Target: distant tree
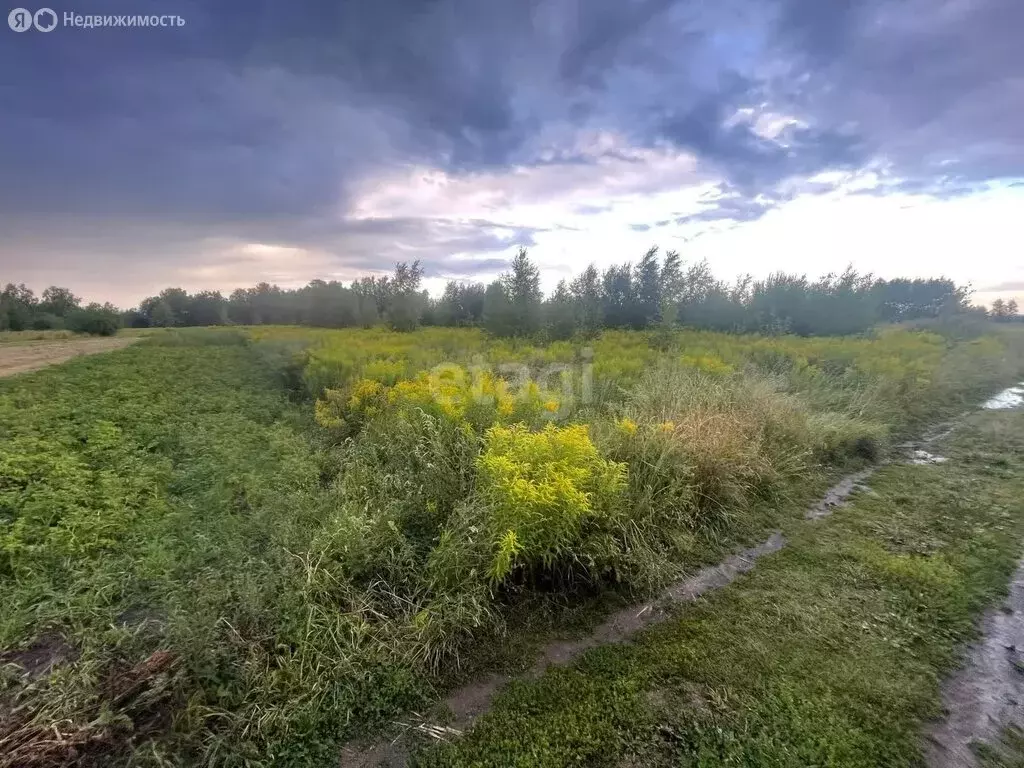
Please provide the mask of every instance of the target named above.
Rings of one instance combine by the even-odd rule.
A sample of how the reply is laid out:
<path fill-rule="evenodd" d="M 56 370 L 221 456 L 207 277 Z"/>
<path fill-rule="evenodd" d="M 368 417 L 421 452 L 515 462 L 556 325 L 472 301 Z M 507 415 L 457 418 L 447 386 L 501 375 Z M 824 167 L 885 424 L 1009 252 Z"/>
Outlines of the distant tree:
<path fill-rule="evenodd" d="M 659 315 L 662 322 L 670 326 L 674 325 L 678 322 L 682 297 L 683 283 L 682 261 L 677 251 L 671 250 L 666 252 L 661 270 L 661 290 Z"/>
<path fill-rule="evenodd" d="M 576 327 L 585 337 L 592 337 L 598 333 L 604 324 L 604 299 L 601 278 L 595 265 L 591 264 L 585 268 L 583 272 L 571 281 L 569 285 L 569 293 L 574 306 Z"/>
<path fill-rule="evenodd" d="M 420 323 L 425 307 L 425 297 L 420 291 L 420 285 L 423 275 L 423 270 L 418 260 L 409 265 L 406 261 L 396 264 L 393 280 L 385 284 L 387 297 L 385 313 L 389 326 L 394 330 L 405 331 L 414 330 Z"/>
<path fill-rule="evenodd" d="M 628 327 L 632 325 L 636 316 L 635 285 L 633 280 L 632 265 L 628 262 L 619 266 L 612 265 L 606 269 L 602 276 L 603 317 L 604 323 L 607 327 L 618 328 Z"/>
<path fill-rule="evenodd" d="M 991 319 L 1000 322 L 1010 322 L 1018 319 L 1018 302 L 1013 298 L 1006 300 L 998 297 L 992 304 L 990 315 Z"/>
<path fill-rule="evenodd" d="M 228 319 L 227 303 L 220 292 L 208 291 L 201 291 L 190 298 L 186 315 L 188 324 L 196 326 L 214 326 L 226 324 Z"/>
<path fill-rule="evenodd" d="M 227 303 L 227 314 L 229 322 L 238 325 L 252 325 L 257 324 L 257 321 L 251 299 L 251 289 L 246 289 L 238 288 L 231 293 Z"/>
<path fill-rule="evenodd" d="M 653 247 L 647 251 L 638 264 L 634 274 L 635 286 L 633 291 L 634 297 L 634 306 L 630 312 L 630 324 L 638 330 L 654 324 L 660 319 L 662 306 L 662 272 L 658 257 L 658 247 Z"/>
<path fill-rule="evenodd" d="M 37 303 L 34 293 L 23 284 L 15 285 L 9 282 L 0 294 L 0 330 L 20 331 L 30 329 L 37 309 Z"/>
<path fill-rule="evenodd" d="M 358 325 L 365 328 L 369 328 L 377 324 L 380 320 L 376 298 L 371 295 L 357 294 L 357 315 L 356 320 Z"/>
<path fill-rule="evenodd" d="M 85 307 L 72 310 L 67 319 L 67 327 L 71 330 L 92 335 L 109 336 L 114 335 L 121 326 L 121 313 L 111 304 L 92 303 Z"/>
<path fill-rule="evenodd" d="M 430 327 L 439 325 L 438 318 L 438 301 L 431 297 L 428 291 L 420 290 L 421 306 L 420 325 Z"/>
<path fill-rule="evenodd" d="M 804 332 L 804 320 L 806 316 L 806 304 L 810 291 L 806 276 L 791 275 L 779 272 L 771 274 L 766 280 L 754 282 L 749 307 L 755 327 L 763 332 L 770 333 Z"/>
<path fill-rule="evenodd" d="M 731 284 L 716 279 L 705 260 L 686 266 L 675 251 L 667 251 L 660 263 L 654 247 L 635 264 L 610 265 L 602 274 L 591 264 L 545 299 L 540 289 L 540 272 L 523 248 L 517 252 L 510 269 L 489 286 L 450 281 L 436 301 L 422 287 L 423 270 L 419 262 L 396 264 L 394 274 L 366 276 L 347 284 L 314 280 L 300 289 L 285 289 L 265 282 L 233 291 L 226 300 L 219 292 L 203 291 L 191 296 L 182 288 L 168 288 L 120 315 L 122 323 L 133 327 L 235 324 L 299 324 L 326 327 L 369 327 L 382 322 L 397 330 L 411 330 L 420 325 L 480 326 L 497 335 L 531 336 L 543 330 L 549 338 L 592 337 L 605 328 L 647 328 L 657 330 L 656 343 L 672 344 L 676 325 L 722 330 L 826 335 L 860 333 L 875 323 L 936 319 L 945 330 L 968 327 L 959 321 L 970 314 L 974 329 L 981 333 L 983 309 L 969 307 L 970 286 L 959 286 L 946 278 L 877 280 L 850 269 L 811 281 L 806 276 L 776 273 L 756 282 L 748 275 Z M 69 289 L 49 286 L 39 302 L 27 286 L 7 284 L 0 294 L 0 330 L 61 328 L 81 304 Z M 999 299 L 992 307 L 991 319 L 1020 321 L 1016 301 Z"/>
<path fill-rule="evenodd" d="M 152 306 L 150 311 L 151 325 L 155 327 L 174 327 L 177 323 L 174 313 L 169 304 L 161 299 L 158 299 Z"/>
<path fill-rule="evenodd" d="M 499 277 L 508 306 L 506 310 L 508 316 L 505 335 L 530 336 L 540 329 L 542 299 L 539 270 L 531 261 L 525 248 L 520 248 L 512 262 L 510 271 Z"/>
<path fill-rule="evenodd" d="M 56 286 L 50 286 L 43 291 L 39 308 L 41 312 L 48 313 L 64 319 L 74 310 L 80 306 L 81 299 L 73 294 L 69 289 Z"/>
<path fill-rule="evenodd" d="M 574 303 L 565 279 L 561 280 L 550 298 L 544 302 L 543 311 L 545 329 L 549 338 L 555 340 L 565 340 L 571 338 L 576 330 L 576 316 Z"/>
<path fill-rule="evenodd" d="M 121 326 L 129 328 L 141 328 L 150 327 L 149 319 L 140 309 L 132 308 L 121 313 Z"/>
<path fill-rule="evenodd" d="M 252 309 L 253 324 L 285 325 L 298 323 L 301 319 L 301 311 L 297 304 L 291 300 L 290 292 L 283 291 L 279 286 L 261 282 L 249 291 L 249 302 Z"/>
<path fill-rule="evenodd" d="M 166 288 L 159 295 L 159 299 L 166 306 L 172 320 L 168 325 L 173 326 L 185 326 L 192 325 L 190 314 L 191 298 L 183 288 Z"/>
<path fill-rule="evenodd" d="M 513 336 L 517 333 L 512 305 L 505 282 L 499 278 L 488 285 L 485 291 L 483 314 L 483 326 L 490 333 L 497 336 Z"/>
<path fill-rule="evenodd" d="M 355 291 L 336 281 L 326 282 L 322 280 L 313 280 L 305 287 L 295 292 L 294 297 L 289 297 L 292 302 L 298 305 L 298 312 L 303 324 L 319 327 L 338 328 L 359 325 L 359 298 Z"/>
<path fill-rule="evenodd" d="M 444 292 L 436 305 L 435 322 L 440 325 L 451 326 L 461 326 L 476 325 L 481 322 L 486 289 L 484 285 L 477 283 L 464 284 L 453 280 L 447 283 Z"/>
<path fill-rule="evenodd" d="M 898 278 L 891 280 L 877 280 L 872 287 L 878 319 L 887 322 L 899 322 L 922 318 L 934 318 L 944 314 L 955 314 L 963 311 L 968 307 L 969 289 L 955 284 L 946 278 L 930 279 L 912 279 Z"/>
<path fill-rule="evenodd" d="M 870 275 L 860 275 L 850 266 L 840 275 L 830 274 L 811 284 L 803 318 L 793 318 L 794 329 L 803 334 L 842 335 L 862 332 L 873 325 L 877 317 L 877 302 L 872 292 L 873 280 Z"/>

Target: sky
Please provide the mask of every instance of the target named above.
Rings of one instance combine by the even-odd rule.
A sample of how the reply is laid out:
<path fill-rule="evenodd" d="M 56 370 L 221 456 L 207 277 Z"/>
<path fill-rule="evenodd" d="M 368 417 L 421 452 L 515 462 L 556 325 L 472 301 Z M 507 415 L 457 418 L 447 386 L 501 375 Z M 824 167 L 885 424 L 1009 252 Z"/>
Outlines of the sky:
<path fill-rule="evenodd" d="M 784 271 L 816 276 L 852 266 L 880 277 L 944 275 L 973 286 L 977 303 L 1024 293 L 1024 4 L 1015 0 L 361 0 L 83 0 L 79 5 L 50 5 L 61 22 L 53 31 L 0 29 L 0 282 L 67 286 L 86 298 L 129 306 L 167 286 L 227 291 L 265 281 L 296 288 L 313 279 L 348 280 L 419 258 L 433 293 L 449 279 L 487 281 L 505 269 L 518 246 L 528 247 L 547 289 L 586 266 L 636 261 L 651 245 L 678 251 L 687 262 L 706 259 L 719 278 Z M 182 26 L 86 28 L 64 25 L 64 15 L 175 14 Z"/>

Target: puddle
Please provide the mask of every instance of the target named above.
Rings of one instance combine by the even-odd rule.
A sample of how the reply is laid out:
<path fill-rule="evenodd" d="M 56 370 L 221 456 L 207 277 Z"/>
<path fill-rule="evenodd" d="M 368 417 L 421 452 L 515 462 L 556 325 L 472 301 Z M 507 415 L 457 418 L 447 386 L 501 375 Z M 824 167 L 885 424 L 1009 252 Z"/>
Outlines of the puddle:
<path fill-rule="evenodd" d="M 1015 612 L 992 614 L 985 620 L 984 643 L 975 650 L 969 667 L 948 685 L 946 703 L 951 716 L 932 732 L 928 758 L 932 768 L 957 768 L 974 764 L 967 744 L 997 732 L 1008 708 L 1024 707 L 1024 560 L 1011 588 L 1010 604 Z M 759 545 L 733 555 L 673 585 L 651 601 L 622 609 L 609 616 L 586 638 L 549 643 L 523 678 L 538 679 L 549 667 L 569 664 L 591 648 L 628 641 L 634 633 L 669 618 L 672 608 L 732 583 L 738 576 L 753 569 L 759 557 L 781 550 L 787 542 L 778 530 Z M 504 675 L 492 674 L 452 692 L 441 704 L 453 714 L 450 727 L 394 723 L 402 729 L 392 739 L 361 746 L 352 743 L 342 751 L 340 768 L 407 767 L 412 751 L 425 743 L 424 734 L 435 739 L 456 738 L 489 710 L 502 688 L 514 678 Z M 855 492 L 869 489 L 866 482 L 881 465 L 849 474 L 834 485 L 805 514 L 806 519 L 818 521 L 844 505 Z M 957 419 L 937 425 L 917 441 L 898 446 L 912 464 L 942 464 L 948 459 L 921 449 L 949 436 L 957 427 Z M 983 408 L 1009 408 L 1024 404 L 1024 384 L 1007 390 L 983 404 Z M 1017 642 L 1022 646 L 1020 654 L 1015 650 Z"/>
<path fill-rule="evenodd" d="M 785 546 L 785 538 L 777 530 L 767 539 L 756 546 L 730 556 L 716 565 L 707 567 L 667 588 L 654 600 L 644 604 L 630 606 L 612 614 L 594 630 L 590 636 L 577 640 L 549 644 L 526 676 L 532 678 L 538 677 L 549 667 L 570 663 L 588 649 L 603 645 L 623 642 L 640 630 L 663 621 L 669 616 L 672 608 L 679 604 L 694 601 L 706 593 L 726 586 L 734 581 L 738 576 L 751 570 L 759 557 L 779 551 Z"/>
<path fill-rule="evenodd" d="M 805 513 L 806 519 L 818 519 L 828 516 L 834 509 L 843 505 L 855 491 L 866 489 L 865 481 L 876 471 L 877 467 L 870 467 L 845 477 L 826 492 L 822 499 Z"/>
<path fill-rule="evenodd" d="M 1011 409 L 1024 405 L 1024 381 L 1020 385 L 1006 389 L 982 404 L 982 408 L 989 410 Z"/>
<path fill-rule="evenodd" d="M 917 465 L 931 465 L 944 463 L 948 461 L 948 457 L 939 456 L 923 450 L 914 450 L 910 459 L 910 463 Z"/>
<path fill-rule="evenodd" d="M 943 685 L 943 706 L 948 716 L 930 730 L 925 748 L 927 763 L 932 768 L 966 768 L 979 765 L 970 744 L 977 741 L 993 742 L 1006 724 L 1024 722 L 1024 560 L 1022 560 L 1010 584 L 1009 596 L 1001 608 L 988 612 L 982 623 L 980 640 L 969 649 L 965 666 Z"/>
<path fill-rule="evenodd" d="M 569 664 L 589 649 L 609 644 L 625 642 L 638 631 L 666 620 L 677 605 L 695 601 L 703 595 L 729 585 L 739 576 L 753 569 L 758 559 L 782 549 L 787 543 L 781 532 L 776 531 L 758 545 L 729 556 L 716 565 L 709 566 L 670 586 L 649 602 L 629 606 L 611 614 L 587 637 L 549 643 L 522 678 L 537 679 L 550 667 Z M 447 738 L 465 731 L 480 716 L 489 710 L 499 692 L 512 678 L 506 675 L 492 674 L 456 690 L 441 702 L 452 714 L 451 727 L 441 734 L 429 734 L 436 738 Z M 342 751 L 340 768 L 375 768 L 382 765 L 391 768 L 402 768 L 408 764 L 411 751 L 417 747 L 416 738 L 422 743 L 424 728 L 397 723 L 404 730 L 389 741 L 382 741 L 361 747 L 352 744 Z M 823 498 L 806 512 L 807 519 L 822 519 L 844 504 L 855 491 L 865 488 L 864 482 L 876 469 L 872 467 L 846 476 L 826 492 Z"/>
<path fill-rule="evenodd" d="M 776 531 L 759 545 L 729 556 L 718 564 L 704 568 L 691 576 L 670 586 L 652 601 L 624 608 L 610 615 L 589 635 L 583 638 L 549 643 L 530 669 L 522 677 L 526 679 L 538 679 L 549 667 L 569 664 L 589 649 L 604 645 L 623 642 L 640 630 L 666 620 L 676 605 L 695 601 L 705 593 L 727 586 L 739 576 L 753 569 L 758 558 L 782 550 L 786 542 L 780 531 Z M 458 689 L 442 701 L 454 719 L 445 734 L 457 734 L 467 729 L 481 715 L 489 710 L 498 693 L 513 678 L 492 673 L 485 678 Z M 343 750 L 340 768 L 375 768 L 382 765 L 391 768 L 401 768 L 407 765 L 410 753 L 415 744 L 410 744 L 408 736 L 424 729 L 405 726 L 405 731 L 391 741 L 377 743 L 361 749 L 350 747 Z"/>

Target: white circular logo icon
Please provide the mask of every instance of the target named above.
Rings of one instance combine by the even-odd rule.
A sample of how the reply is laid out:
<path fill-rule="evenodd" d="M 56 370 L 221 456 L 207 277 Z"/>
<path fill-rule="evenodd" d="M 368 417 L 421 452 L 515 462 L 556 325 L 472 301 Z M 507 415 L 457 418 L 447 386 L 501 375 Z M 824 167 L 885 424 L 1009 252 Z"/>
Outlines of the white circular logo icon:
<path fill-rule="evenodd" d="M 36 28 L 41 32 L 51 32 L 57 25 L 57 18 L 55 13 L 52 9 L 46 8 L 41 8 L 34 13 L 33 22 Z"/>
<path fill-rule="evenodd" d="M 23 8 L 16 8 L 11 10 L 8 16 L 8 23 L 10 28 L 16 32 L 24 32 L 31 28 L 33 24 L 33 13 Z"/>

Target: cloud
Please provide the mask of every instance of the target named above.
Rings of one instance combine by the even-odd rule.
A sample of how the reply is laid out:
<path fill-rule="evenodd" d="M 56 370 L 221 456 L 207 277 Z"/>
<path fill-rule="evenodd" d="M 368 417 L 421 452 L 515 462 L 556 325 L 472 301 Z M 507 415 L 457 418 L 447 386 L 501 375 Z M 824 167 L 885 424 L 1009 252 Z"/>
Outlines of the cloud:
<path fill-rule="evenodd" d="M 676 0 L 509 2 L 379 0 L 373 3 L 202 2 L 181 0 L 174 9 L 187 23 L 172 29 L 58 29 L 49 34 L 6 35 L 0 48 L 0 174 L 1 271 L 50 283 L 127 263 L 134 285 L 180 273 L 244 277 L 244 261 L 227 244 L 275 246 L 282 277 L 302 269 L 349 274 L 420 256 L 434 276 L 498 270 L 515 243 L 535 244 L 545 268 L 568 264 L 571 238 L 612 227 L 641 236 L 653 225 L 670 238 L 748 225 L 809 195 L 972 197 L 994 182 L 1024 178 L 1024 60 L 1018 48 L 1024 5 L 1000 0 L 728 0 L 713 4 Z M 95 0 L 90 14 L 167 12 L 150 1 Z"/>
<path fill-rule="evenodd" d="M 983 287 L 978 290 L 981 292 L 998 292 L 1002 291 L 1013 292 L 1024 291 L 1024 280 L 1011 280 Z"/>

